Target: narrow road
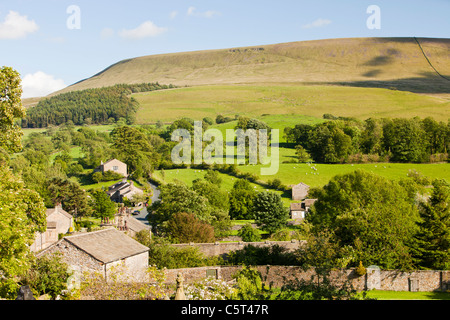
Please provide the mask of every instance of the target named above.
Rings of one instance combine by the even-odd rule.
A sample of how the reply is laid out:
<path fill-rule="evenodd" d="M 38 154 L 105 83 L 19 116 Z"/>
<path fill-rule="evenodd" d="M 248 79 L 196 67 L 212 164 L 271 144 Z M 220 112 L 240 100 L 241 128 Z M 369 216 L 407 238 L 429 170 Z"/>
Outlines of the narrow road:
<path fill-rule="evenodd" d="M 147 208 L 144 207 L 140 212 L 138 215 L 134 215 L 134 218 L 148 225 L 149 225 L 149 223 L 147 217 L 148 213 Z M 151 182 L 150 184 L 153 190 L 153 195 L 151 199 L 151 203 L 153 203 L 159 199 L 160 190 L 153 184 Z"/>

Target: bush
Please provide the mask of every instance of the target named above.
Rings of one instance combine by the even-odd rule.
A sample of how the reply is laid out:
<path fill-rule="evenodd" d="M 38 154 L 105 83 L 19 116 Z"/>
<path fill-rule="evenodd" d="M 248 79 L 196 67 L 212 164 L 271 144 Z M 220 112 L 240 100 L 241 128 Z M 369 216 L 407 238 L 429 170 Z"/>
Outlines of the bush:
<path fill-rule="evenodd" d="M 362 276 L 366 274 L 366 268 L 363 266 L 362 261 L 360 261 L 358 266 L 355 270 L 355 271 L 358 276 Z"/>
<path fill-rule="evenodd" d="M 251 245 L 246 245 L 243 249 L 230 252 L 228 257 L 227 264 L 234 265 L 299 265 L 296 256 L 293 252 L 288 252 L 285 248 L 278 245 L 273 245 L 269 247 L 258 247 Z"/>
<path fill-rule="evenodd" d="M 62 294 L 67 288 L 67 281 L 70 276 L 68 269 L 68 265 L 62 262 L 60 257 L 56 255 L 51 256 L 46 256 L 36 259 L 32 266 L 25 276 L 24 283 L 28 284 L 32 290 L 32 291 L 35 296 L 39 296 L 45 294 L 49 294 L 51 298 L 55 299 L 57 296 Z"/>
<path fill-rule="evenodd" d="M 178 243 L 188 243 L 192 242 L 201 243 L 210 243 L 215 241 L 214 228 L 209 224 L 205 222 L 200 221 L 194 214 L 184 213 L 176 213 L 168 220 L 166 229 L 168 234 Z"/>
<path fill-rule="evenodd" d="M 148 232 L 141 232 L 136 235 L 136 240 L 149 247 L 149 265 L 156 265 L 159 269 L 166 268 L 170 269 L 187 268 L 215 265 L 219 265 L 223 264 L 223 260 L 218 257 L 207 258 L 201 253 L 197 247 L 193 247 L 177 248 L 173 246 L 164 239 L 156 237 L 154 239 L 150 239 Z"/>
<path fill-rule="evenodd" d="M 253 228 L 251 224 L 247 223 L 239 230 L 238 231 L 238 236 L 240 236 L 244 242 L 257 242 L 261 240 L 261 236 L 259 232 L 256 228 Z"/>

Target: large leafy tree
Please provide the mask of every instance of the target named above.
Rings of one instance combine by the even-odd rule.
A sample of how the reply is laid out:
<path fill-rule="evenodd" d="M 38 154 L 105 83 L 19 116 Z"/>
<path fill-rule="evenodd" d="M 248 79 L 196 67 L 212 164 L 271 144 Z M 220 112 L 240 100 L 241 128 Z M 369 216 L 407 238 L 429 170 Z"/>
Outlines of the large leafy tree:
<path fill-rule="evenodd" d="M 288 217 L 288 210 L 284 206 L 280 195 L 276 193 L 272 192 L 261 192 L 257 193 L 253 201 L 252 212 L 256 223 L 261 229 L 270 233 L 274 233 L 278 230 L 282 228 L 286 225 Z"/>
<path fill-rule="evenodd" d="M 392 156 L 391 160 L 401 162 L 420 162 L 426 160 L 426 148 L 428 143 L 426 139 L 425 140 L 426 135 L 419 120 L 415 119 L 394 119 L 385 123 L 383 129 L 383 140 L 384 148 L 390 151 Z"/>
<path fill-rule="evenodd" d="M 418 211 L 410 194 L 399 183 L 365 171 L 358 170 L 351 173 L 335 176 L 323 188 L 311 190 L 312 196 L 318 199 L 305 219 L 312 224 L 312 232 L 317 233 L 321 230 L 328 229 L 334 233 L 336 240 L 341 247 L 351 248 L 353 255 L 353 264 L 361 261 L 366 265 L 375 264 L 385 268 L 411 268 L 413 264 L 409 245 L 417 229 Z"/>
<path fill-rule="evenodd" d="M 416 255 L 419 261 L 419 265 L 425 268 L 448 270 L 450 267 L 450 207 L 449 203 L 450 199 L 450 184 L 444 180 L 433 180 L 433 190 L 431 196 L 427 202 L 420 203 L 419 210 L 421 219 L 419 223 L 420 229 L 416 236 Z"/>
<path fill-rule="evenodd" d="M 129 171 L 133 173 L 136 177 L 147 176 L 151 173 L 157 160 L 158 156 L 153 152 L 153 148 L 144 133 L 135 128 L 126 126 L 116 128 L 110 133 L 113 140 L 113 147 L 116 158 L 123 161 L 128 165 Z"/>
<path fill-rule="evenodd" d="M 0 147 L 11 153 L 20 151 L 22 147 L 21 140 L 23 133 L 20 127 L 15 123 L 18 118 L 23 118 L 25 115 L 25 109 L 22 104 L 21 99 L 22 90 L 21 85 L 21 81 L 19 73 L 10 67 L 2 67 L 0 70 Z"/>
<path fill-rule="evenodd" d="M 1 166 L 0 171 L 0 296 L 5 297 L 11 297 L 15 294 L 18 287 L 18 281 L 30 267 L 32 260 L 32 255 L 29 249 L 35 238 L 35 233 L 45 231 L 46 227 L 46 213 L 44 203 L 38 193 L 32 190 L 26 189 L 21 181 L 7 169 Z"/>
<path fill-rule="evenodd" d="M 242 179 L 238 179 L 234 184 L 229 196 L 229 214 L 232 219 L 253 219 L 251 211 L 253 200 L 256 194 L 249 181 Z"/>
<path fill-rule="evenodd" d="M 66 211 L 76 217 L 85 216 L 89 215 L 92 209 L 88 204 L 88 200 L 87 193 L 81 189 L 78 183 L 65 178 L 56 177 L 48 181 L 48 187 L 49 193 L 53 203 L 61 203 Z"/>
<path fill-rule="evenodd" d="M 11 298 L 16 294 L 18 287 L 18 282 L 31 265 L 32 257 L 29 247 L 33 242 L 36 232 L 43 232 L 46 227 L 46 213 L 44 203 L 37 192 L 25 188 L 24 184 L 4 166 L 0 166 L 0 296 Z M 24 117 L 25 113 L 21 100 L 20 75 L 10 67 L 2 67 L 0 71 L 0 149 L 7 153 L 18 152 L 21 148 L 21 142 L 22 130 L 15 123 L 16 118 Z"/>
<path fill-rule="evenodd" d="M 164 230 L 166 223 L 174 214 L 182 212 L 194 214 L 199 220 L 210 222 L 212 218 L 211 215 L 211 207 L 208 203 L 208 201 L 205 197 L 201 196 L 180 181 L 174 181 L 176 182 L 160 186 L 160 194 L 159 196 L 160 200 L 154 202 L 150 208 L 152 213 L 150 216 L 152 222 L 152 226 Z"/>
<path fill-rule="evenodd" d="M 210 243 L 215 241 L 214 232 L 214 228 L 209 224 L 198 219 L 195 215 L 191 213 L 180 212 L 173 215 L 167 223 L 167 232 L 174 241 L 180 243 L 188 243 L 192 242 L 199 243 Z"/>
<path fill-rule="evenodd" d="M 115 213 L 116 213 L 116 205 L 104 191 L 100 190 L 96 190 L 92 192 L 92 195 L 94 199 L 94 204 L 93 208 L 96 216 L 102 219 L 102 220 L 106 218 L 113 218 Z"/>

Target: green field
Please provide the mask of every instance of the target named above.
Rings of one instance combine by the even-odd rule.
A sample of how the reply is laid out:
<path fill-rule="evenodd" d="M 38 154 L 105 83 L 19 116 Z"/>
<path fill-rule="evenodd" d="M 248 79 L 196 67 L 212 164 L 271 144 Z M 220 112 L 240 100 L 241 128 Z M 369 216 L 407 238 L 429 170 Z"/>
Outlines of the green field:
<path fill-rule="evenodd" d="M 393 180 L 397 180 L 402 178 L 406 178 L 409 170 L 415 170 L 419 172 L 423 175 L 432 178 L 440 178 L 450 181 L 450 164 L 446 163 L 432 164 L 419 164 L 381 163 L 359 164 L 323 164 L 285 163 L 280 164 L 278 173 L 274 176 L 260 176 L 260 180 L 267 181 L 276 177 L 282 181 L 285 185 L 296 184 L 303 182 L 313 187 L 319 187 L 324 185 L 335 175 L 348 173 L 358 169 L 365 170 Z M 261 165 L 256 165 L 252 166 L 239 166 L 239 171 L 254 173 L 259 175 Z"/>
<path fill-rule="evenodd" d="M 367 292 L 367 296 L 370 298 L 374 298 L 378 300 L 450 300 L 450 293 L 446 292 L 420 292 L 398 291 L 390 291 L 372 290 Z"/>
<path fill-rule="evenodd" d="M 335 175 L 349 173 L 355 170 L 360 169 L 368 171 L 393 180 L 407 178 L 408 171 L 413 169 L 428 177 L 445 179 L 450 181 L 450 164 L 409 164 L 387 163 L 359 164 L 319 164 L 290 163 L 286 164 L 280 164 L 279 172 L 275 175 L 271 176 L 259 176 L 261 181 L 266 182 L 275 178 L 280 179 L 284 185 L 296 184 L 303 182 L 312 187 L 321 187 L 328 183 L 331 178 Z M 192 181 L 204 177 L 206 170 L 196 169 L 172 169 L 170 170 L 164 170 L 164 178 L 159 170 L 154 173 L 154 178 L 167 183 L 178 180 L 183 182 L 192 187 Z M 270 191 L 278 193 L 282 196 L 283 203 L 287 206 L 292 202 L 290 192 L 284 192 L 266 188 L 254 182 L 253 186 L 256 191 Z M 229 192 L 237 178 L 223 173 L 218 173 L 222 179 L 221 187 Z M 238 167 L 239 171 L 260 174 L 260 165 L 244 165 Z"/>
<path fill-rule="evenodd" d="M 319 121 L 326 112 L 337 116 L 354 117 L 363 120 L 372 117 L 380 118 L 385 117 L 393 118 L 398 117 L 410 118 L 416 116 L 423 118 L 431 116 L 438 120 L 446 121 L 450 116 L 450 102 L 445 99 L 407 92 L 394 90 L 375 88 L 363 88 L 339 86 L 310 86 L 291 84 L 262 84 L 260 85 L 228 85 L 200 86 L 133 94 L 133 97 L 141 104 L 136 116 L 138 124 L 154 123 L 158 120 L 169 122 L 185 116 L 195 120 L 200 120 L 207 116 L 213 119 L 219 114 L 234 117 L 240 115 L 269 120 L 273 120 L 273 128 L 281 129 L 307 120 L 313 123 Z M 276 115 L 277 119 L 269 119 Z"/>

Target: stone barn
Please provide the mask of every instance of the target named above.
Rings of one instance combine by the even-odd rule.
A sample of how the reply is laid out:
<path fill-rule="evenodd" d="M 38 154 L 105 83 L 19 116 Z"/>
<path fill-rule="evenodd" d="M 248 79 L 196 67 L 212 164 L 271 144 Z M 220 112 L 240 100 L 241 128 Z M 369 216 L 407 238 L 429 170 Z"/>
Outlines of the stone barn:
<path fill-rule="evenodd" d="M 30 250 L 36 252 L 44 249 L 59 240 L 59 234 L 64 234 L 68 233 L 73 226 L 73 217 L 67 212 L 62 208 L 61 204 L 57 204 L 54 208 L 48 209 L 46 211 L 46 217 L 47 227 L 45 232 L 41 233 L 37 233 L 34 243 L 31 245 Z"/>
<path fill-rule="evenodd" d="M 302 182 L 300 182 L 300 183 L 296 185 L 292 185 L 292 200 L 301 200 L 305 199 L 308 195 L 308 194 L 310 187 L 306 184 Z"/>
<path fill-rule="evenodd" d="M 141 244 L 122 232 L 113 227 L 93 232 L 82 233 L 71 236 L 67 236 L 39 253 L 36 257 L 57 253 L 61 254 L 62 260 L 66 263 L 73 269 L 81 271 L 97 272 L 103 275 L 107 281 L 115 270 L 121 271 L 123 277 L 123 281 L 143 281 L 146 276 L 146 271 L 148 268 L 148 252 L 149 248 Z"/>

